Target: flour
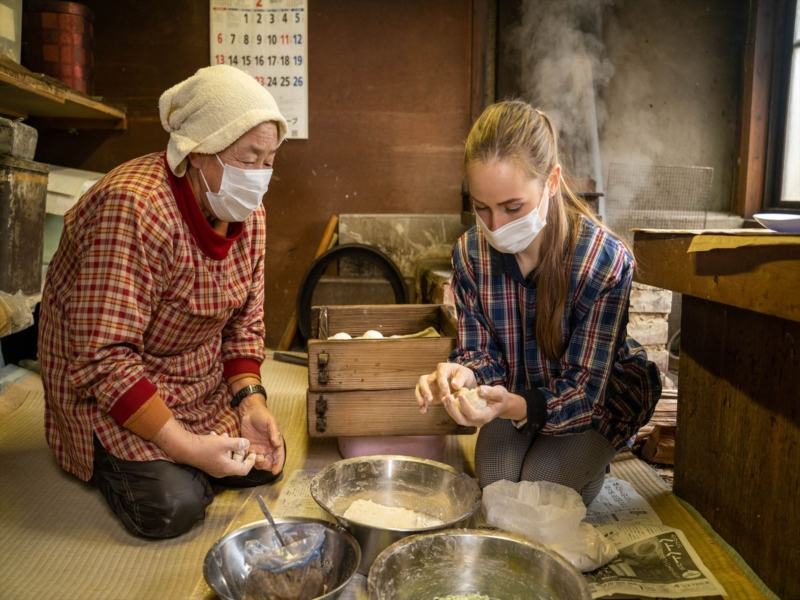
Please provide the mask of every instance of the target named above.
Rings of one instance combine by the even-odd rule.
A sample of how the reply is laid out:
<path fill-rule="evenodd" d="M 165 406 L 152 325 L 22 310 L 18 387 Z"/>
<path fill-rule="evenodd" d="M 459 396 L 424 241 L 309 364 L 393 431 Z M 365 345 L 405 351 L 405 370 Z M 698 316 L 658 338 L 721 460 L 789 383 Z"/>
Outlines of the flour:
<path fill-rule="evenodd" d="M 351 504 L 343 515 L 344 519 L 383 529 L 418 529 L 444 525 L 443 521 L 425 514 L 400 507 L 386 506 L 369 500 L 359 499 Z"/>
<path fill-rule="evenodd" d="M 492 599 L 488 596 L 480 594 L 459 594 L 457 595 L 450 595 L 442 597 L 437 596 L 432 600 L 490 600 Z"/>

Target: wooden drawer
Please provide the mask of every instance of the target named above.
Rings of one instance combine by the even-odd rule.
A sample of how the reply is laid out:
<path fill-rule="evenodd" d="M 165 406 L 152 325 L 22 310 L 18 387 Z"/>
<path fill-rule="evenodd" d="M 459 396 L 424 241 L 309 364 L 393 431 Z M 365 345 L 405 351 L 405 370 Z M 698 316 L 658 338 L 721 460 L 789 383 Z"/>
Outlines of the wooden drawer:
<path fill-rule="evenodd" d="M 433 371 L 437 363 L 446 361 L 456 342 L 456 322 L 449 309 L 442 305 L 413 305 L 337 306 L 315 307 L 312 319 L 312 332 L 316 336 L 308 341 L 309 371 L 309 389 L 313 391 L 379 390 L 414 388 L 420 375 Z M 381 339 L 328 340 L 329 336 L 345 331 L 354 337 L 362 335 L 368 330 L 379 330 L 385 337 Z M 433 327 L 443 336 L 436 338 L 390 338 L 391 335 L 407 335 L 422 331 L 428 327 Z"/>
<path fill-rule="evenodd" d="M 438 363 L 446 361 L 456 342 L 456 321 L 452 307 L 441 305 L 405 305 L 326 306 L 314 308 L 311 327 L 313 337 L 308 342 L 309 373 L 308 410 L 309 434 L 313 437 L 345 436 L 458 434 L 474 432 L 474 428 L 459 427 L 447 414 L 441 405 L 432 406 L 426 415 L 419 414 L 413 391 L 420 376 L 433 371 Z M 345 332 L 356 338 L 368 330 L 379 330 L 385 337 L 381 339 L 332 340 L 327 338 L 339 332 Z M 406 336 L 420 332 L 429 327 L 435 328 L 442 337 L 388 337 L 393 335 Z"/>
<path fill-rule="evenodd" d="M 458 426 L 450 417 L 441 404 L 432 405 L 425 415 L 420 414 L 415 399 L 414 388 L 399 390 L 350 391 L 332 392 L 307 392 L 308 431 L 311 437 L 419 435 L 472 434 L 476 428 Z"/>

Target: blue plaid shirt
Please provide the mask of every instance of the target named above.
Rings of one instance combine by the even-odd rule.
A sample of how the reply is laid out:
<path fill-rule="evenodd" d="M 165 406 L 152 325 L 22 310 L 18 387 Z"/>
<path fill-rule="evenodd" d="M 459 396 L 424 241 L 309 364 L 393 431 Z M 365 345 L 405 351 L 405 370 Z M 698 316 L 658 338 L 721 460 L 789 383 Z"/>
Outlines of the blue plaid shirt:
<path fill-rule="evenodd" d="M 617 448 L 622 448 L 651 417 L 662 390 L 657 367 L 649 361 L 643 348 L 627 336 L 628 306 L 634 267 L 633 257 L 619 240 L 584 217 L 571 263 L 567 299 L 562 324 L 563 355 L 557 360 L 548 359 L 537 343 L 535 331 L 536 293 L 535 271 L 524 279 L 514 256 L 501 253 L 490 246 L 478 228 L 474 227 L 460 237 L 453 251 L 453 287 L 458 315 L 458 344 L 449 359 L 472 369 L 481 385 L 505 385 L 509 391 L 521 394 L 528 402 L 528 429 L 554 435 L 578 433 L 594 427 Z"/>

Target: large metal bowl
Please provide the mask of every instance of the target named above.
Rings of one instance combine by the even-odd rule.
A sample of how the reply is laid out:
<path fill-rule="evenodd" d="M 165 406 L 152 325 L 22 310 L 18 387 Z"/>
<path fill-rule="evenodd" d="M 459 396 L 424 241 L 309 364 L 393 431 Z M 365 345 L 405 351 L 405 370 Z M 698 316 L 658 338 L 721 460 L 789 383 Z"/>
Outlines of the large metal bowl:
<path fill-rule="evenodd" d="M 219 597 L 228 600 L 243 600 L 249 569 L 244 557 L 244 547 L 248 540 L 262 538 L 271 527 L 265 519 L 240 528 L 221 538 L 207 553 L 204 561 L 203 572 L 206 581 Z M 323 520 L 300 518 L 275 518 L 276 524 L 281 531 L 288 526 L 297 527 L 313 524 L 322 524 L 325 528 L 325 541 L 322 547 L 322 562 L 324 566 L 324 582 L 330 591 L 317 598 L 328 600 L 339 597 L 355 573 L 361 557 L 360 549 L 355 539 L 347 531 Z"/>
<path fill-rule="evenodd" d="M 479 508 L 481 495 L 477 482 L 472 478 L 443 463 L 414 457 L 394 455 L 377 455 L 358 457 L 339 461 L 327 467 L 313 478 L 310 488 L 313 498 L 355 536 L 361 547 L 362 556 L 359 572 L 366 575 L 375 557 L 392 543 L 411 534 L 465 525 Z M 427 514 L 443 521 L 442 526 L 414 529 L 384 529 L 346 520 L 343 515 L 352 503 L 359 499 L 366 499 L 388 506 L 396 506 Z"/>
<path fill-rule="evenodd" d="M 370 600 L 432 600 L 436 597 L 469 593 L 485 595 L 493 599 L 512 600 L 589 600 L 591 596 L 583 576 L 568 562 L 553 551 L 519 536 L 500 531 L 455 529 L 407 537 L 381 552 L 369 571 L 368 584 Z"/>

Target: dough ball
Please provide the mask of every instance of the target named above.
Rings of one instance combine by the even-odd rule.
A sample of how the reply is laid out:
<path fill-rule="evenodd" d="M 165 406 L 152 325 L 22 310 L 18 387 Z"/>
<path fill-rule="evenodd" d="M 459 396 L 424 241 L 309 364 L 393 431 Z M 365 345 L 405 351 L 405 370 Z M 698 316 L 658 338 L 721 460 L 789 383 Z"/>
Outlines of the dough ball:
<path fill-rule="evenodd" d="M 345 332 L 339 332 L 332 336 L 330 336 L 326 339 L 333 340 L 347 340 L 352 339 L 351 335 Z"/>
<path fill-rule="evenodd" d="M 469 402 L 471 406 L 474 410 L 484 410 L 487 406 L 487 401 L 480 397 L 478 388 L 470 389 L 461 388 L 457 393 L 458 399 Z"/>
<path fill-rule="evenodd" d="M 361 337 L 364 339 L 381 339 L 385 336 L 379 331 L 375 330 L 367 330 Z"/>

